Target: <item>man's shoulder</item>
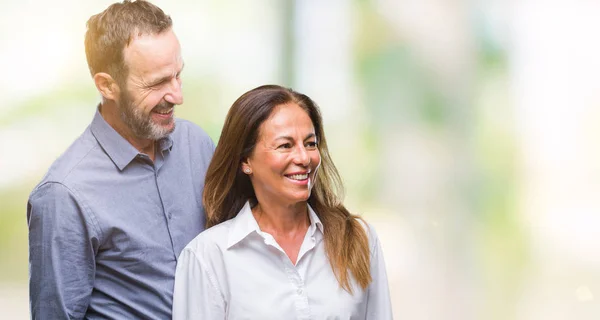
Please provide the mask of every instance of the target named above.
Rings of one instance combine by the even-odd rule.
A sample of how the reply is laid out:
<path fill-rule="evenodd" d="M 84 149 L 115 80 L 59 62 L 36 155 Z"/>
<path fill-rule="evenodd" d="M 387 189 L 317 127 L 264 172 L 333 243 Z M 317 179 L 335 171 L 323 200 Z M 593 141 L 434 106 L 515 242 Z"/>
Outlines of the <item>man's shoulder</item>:
<path fill-rule="evenodd" d="M 198 139 L 209 139 L 210 141 L 210 137 L 205 130 L 198 125 L 186 119 L 176 118 L 176 129 L 173 134 L 189 136 Z"/>
<path fill-rule="evenodd" d="M 73 176 L 74 172 L 75 174 L 82 168 L 87 167 L 87 162 L 92 154 L 95 152 L 100 151 L 99 145 L 91 133 L 89 127 L 51 164 L 51 165 L 43 178 L 36 188 L 46 183 L 53 183 L 68 184 L 68 178 Z"/>
<path fill-rule="evenodd" d="M 189 120 L 177 119 L 175 130 L 171 136 L 175 144 L 189 146 L 193 154 L 199 154 L 203 157 L 212 156 L 215 148 L 215 144 L 209 135 L 199 126 Z"/>

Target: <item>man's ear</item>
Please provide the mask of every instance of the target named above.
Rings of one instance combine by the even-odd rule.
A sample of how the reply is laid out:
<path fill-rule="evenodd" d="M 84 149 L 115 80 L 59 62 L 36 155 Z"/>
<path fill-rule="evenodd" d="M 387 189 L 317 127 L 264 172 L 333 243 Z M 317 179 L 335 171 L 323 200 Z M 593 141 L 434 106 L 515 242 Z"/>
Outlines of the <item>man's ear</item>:
<path fill-rule="evenodd" d="M 93 76 L 94 82 L 98 90 L 105 99 L 116 101 L 119 96 L 120 90 L 121 89 L 117 83 L 112 77 L 112 76 L 108 74 L 103 72 L 99 72 Z"/>

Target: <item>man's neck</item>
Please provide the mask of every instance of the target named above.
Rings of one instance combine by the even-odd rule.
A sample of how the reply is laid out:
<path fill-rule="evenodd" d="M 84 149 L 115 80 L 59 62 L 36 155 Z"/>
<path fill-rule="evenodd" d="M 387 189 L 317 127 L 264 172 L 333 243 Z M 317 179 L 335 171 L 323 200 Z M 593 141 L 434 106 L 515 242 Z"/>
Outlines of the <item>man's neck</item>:
<path fill-rule="evenodd" d="M 137 138 L 133 133 L 123 122 L 120 117 L 118 109 L 115 103 L 111 101 L 109 102 L 104 101 L 100 107 L 100 113 L 106 122 L 135 148 L 141 153 L 146 154 L 153 162 L 155 158 L 155 141 L 150 139 Z"/>

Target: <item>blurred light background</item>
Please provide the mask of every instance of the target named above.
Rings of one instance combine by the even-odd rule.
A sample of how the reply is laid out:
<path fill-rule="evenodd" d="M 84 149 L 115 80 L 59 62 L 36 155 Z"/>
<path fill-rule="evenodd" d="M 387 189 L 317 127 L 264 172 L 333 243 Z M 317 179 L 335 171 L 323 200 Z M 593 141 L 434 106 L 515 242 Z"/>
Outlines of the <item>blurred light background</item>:
<path fill-rule="evenodd" d="M 346 205 L 375 225 L 384 248 L 395 319 L 545 319 L 600 319 L 600 40 L 600 2 L 589 0 L 462 0 L 251 0 L 154 1 L 173 17 L 175 30 L 181 41 L 186 67 L 183 75 L 185 104 L 177 109 L 178 115 L 204 127 L 216 142 L 226 113 L 232 102 L 245 91 L 265 83 L 285 84 L 312 97 L 322 108 L 331 151 L 347 187 Z M 82 43 L 88 17 L 105 9 L 112 1 L 30 1 L 0 0 L 0 259 L 0 309 L 4 319 L 28 319 L 26 200 L 29 193 L 51 164 L 91 121 L 99 98 L 88 72 Z"/>

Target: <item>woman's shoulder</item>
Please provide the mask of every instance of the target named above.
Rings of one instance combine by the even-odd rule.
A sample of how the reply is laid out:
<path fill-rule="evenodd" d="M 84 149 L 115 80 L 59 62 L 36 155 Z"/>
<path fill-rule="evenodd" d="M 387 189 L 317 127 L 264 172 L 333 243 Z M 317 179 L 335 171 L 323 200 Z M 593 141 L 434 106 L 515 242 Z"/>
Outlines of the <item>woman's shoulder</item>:
<path fill-rule="evenodd" d="M 375 229 L 372 224 L 368 223 L 364 218 L 360 217 L 355 217 L 354 219 L 359 223 L 364 230 L 368 238 L 369 242 L 369 247 L 370 247 L 372 251 L 374 247 L 378 245 L 379 240 Z"/>
<path fill-rule="evenodd" d="M 211 251 L 216 249 L 220 250 L 226 247 L 229 231 L 231 228 L 232 220 L 229 220 L 209 228 L 203 231 L 199 234 L 191 241 L 187 245 L 183 250 L 190 250 L 197 254 L 205 254 Z"/>

